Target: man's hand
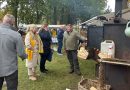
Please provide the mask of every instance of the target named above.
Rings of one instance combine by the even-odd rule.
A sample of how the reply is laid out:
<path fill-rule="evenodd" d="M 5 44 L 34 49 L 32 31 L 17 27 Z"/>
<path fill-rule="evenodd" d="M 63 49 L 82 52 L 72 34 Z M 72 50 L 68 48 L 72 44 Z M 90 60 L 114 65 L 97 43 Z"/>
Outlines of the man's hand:
<path fill-rule="evenodd" d="M 23 57 L 21 57 L 22 62 L 23 61 L 26 59 L 27 59 L 28 55 L 26 54 L 25 53 Z"/>
<path fill-rule="evenodd" d="M 84 42 L 87 43 L 87 38 L 85 38 Z"/>
<path fill-rule="evenodd" d="M 67 51 L 65 47 L 64 50 L 65 54 Z"/>

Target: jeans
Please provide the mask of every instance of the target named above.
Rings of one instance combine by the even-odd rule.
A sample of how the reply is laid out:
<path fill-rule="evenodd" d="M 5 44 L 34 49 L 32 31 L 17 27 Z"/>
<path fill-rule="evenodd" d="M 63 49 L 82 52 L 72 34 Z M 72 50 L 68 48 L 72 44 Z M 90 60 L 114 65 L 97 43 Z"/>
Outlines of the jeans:
<path fill-rule="evenodd" d="M 0 77 L 0 90 L 2 90 L 2 86 L 4 81 L 4 78 L 7 84 L 7 90 L 17 90 L 18 82 L 18 71 L 15 71 L 14 73 L 8 76 Z"/>
<path fill-rule="evenodd" d="M 63 43 L 62 40 L 58 39 L 58 47 L 57 52 L 59 53 L 63 53 L 61 52 L 62 50 Z"/>

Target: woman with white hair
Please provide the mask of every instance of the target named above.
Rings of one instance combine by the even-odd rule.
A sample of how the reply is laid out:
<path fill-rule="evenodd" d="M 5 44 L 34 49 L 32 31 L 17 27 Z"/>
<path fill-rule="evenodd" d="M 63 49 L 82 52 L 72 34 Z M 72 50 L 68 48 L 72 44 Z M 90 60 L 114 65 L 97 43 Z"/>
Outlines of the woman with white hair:
<path fill-rule="evenodd" d="M 36 66 L 38 62 L 39 52 L 43 53 L 43 49 L 42 48 L 43 46 L 40 38 L 38 34 L 37 33 L 37 29 L 36 25 L 32 24 L 28 26 L 27 36 L 26 34 L 25 39 L 26 52 L 28 56 L 26 60 L 26 66 L 28 67 L 28 71 L 29 79 L 35 81 L 33 80 L 37 80 L 35 73 Z"/>

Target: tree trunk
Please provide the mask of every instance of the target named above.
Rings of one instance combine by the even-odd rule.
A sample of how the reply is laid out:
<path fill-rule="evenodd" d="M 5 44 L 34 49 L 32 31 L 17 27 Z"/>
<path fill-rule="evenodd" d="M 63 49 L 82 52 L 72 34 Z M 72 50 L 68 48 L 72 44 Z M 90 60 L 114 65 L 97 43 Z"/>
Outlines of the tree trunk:
<path fill-rule="evenodd" d="M 57 23 L 57 18 L 56 7 L 54 6 L 53 19 L 53 24 L 56 25 Z"/>
<path fill-rule="evenodd" d="M 15 20 L 15 26 L 18 31 L 17 20 L 17 10 L 19 2 L 19 0 L 13 0 L 9 2 L 7 2 L 11 5 L 12 11 L 13 16 L 14 14 Z"/>

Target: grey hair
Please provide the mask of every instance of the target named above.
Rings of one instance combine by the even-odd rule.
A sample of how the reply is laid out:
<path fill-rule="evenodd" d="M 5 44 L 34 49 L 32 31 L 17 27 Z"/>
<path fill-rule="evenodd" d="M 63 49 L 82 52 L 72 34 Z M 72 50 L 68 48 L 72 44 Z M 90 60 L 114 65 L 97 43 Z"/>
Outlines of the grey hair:
<path fill-rule="evenodd" d="M 3 23 L 7 23 L 12 25 L 14 23 L 15 19 L 15 17 L 14 16 L 10 14 L 6 14 L 3 18 Z"/>
<path fill-rule="evenodd" d="M 34 24 L 31 24 L 27 26 L 27 31 L 31 31 L 35 28 L 36 28 L 38 27 Z"/>

